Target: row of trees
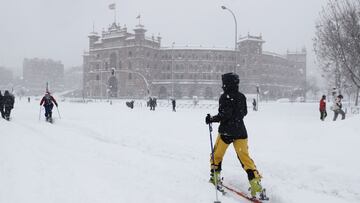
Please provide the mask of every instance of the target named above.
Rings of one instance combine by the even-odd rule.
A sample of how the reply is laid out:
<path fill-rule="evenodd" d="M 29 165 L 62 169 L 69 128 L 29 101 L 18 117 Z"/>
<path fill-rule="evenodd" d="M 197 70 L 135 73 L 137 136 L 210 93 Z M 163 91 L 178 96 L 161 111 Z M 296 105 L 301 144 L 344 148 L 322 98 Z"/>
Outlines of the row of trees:
<path fill-rule="evenodd" d="M 340 90 L 344 90 L 349 94 L 355 93 L 356 95 L 355 105 L 358 105 L 358 101 L 360 88 L 360 0 L 330 0 L 320 13 L 319 19 L 316 23 L 316 31 L 314 41 L 314 48 L 323 72 L 327 80 Z"/>

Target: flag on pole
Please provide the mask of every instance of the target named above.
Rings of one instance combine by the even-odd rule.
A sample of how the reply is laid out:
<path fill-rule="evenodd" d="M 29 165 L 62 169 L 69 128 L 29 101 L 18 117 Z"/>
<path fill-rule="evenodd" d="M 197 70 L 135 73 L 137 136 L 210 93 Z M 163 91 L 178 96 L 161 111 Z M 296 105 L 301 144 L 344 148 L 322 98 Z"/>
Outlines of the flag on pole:
<path fill-rule="evenodd" d="M 113 3 L 109 5 L 109 9 L 111 10 L 115 10 L 116 6 L 116 5 L 117 4 Z"/>

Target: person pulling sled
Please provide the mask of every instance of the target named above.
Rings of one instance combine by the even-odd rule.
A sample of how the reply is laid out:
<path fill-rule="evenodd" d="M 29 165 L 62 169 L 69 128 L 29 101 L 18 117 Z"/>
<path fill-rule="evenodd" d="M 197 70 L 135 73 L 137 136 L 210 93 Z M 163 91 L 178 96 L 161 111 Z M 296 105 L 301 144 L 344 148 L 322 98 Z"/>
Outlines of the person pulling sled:
<path fill-rule="evenodd" d="M 40 106 L 44 106 L 45 112 L 46 121 L 51 123 L 52 121 L 53 123 L 52 114 L 52 110 L 54 106 L 54 103 L 58 108 L 58 104 L 52 95 L 47 91 L 43 98 L 42 99 L 40 103 Z"/>
<path fill-rule="evenodd" d="M 220 174 L 222 169 L 222 161 L 225 153 L 229 145 L 232 143 L 237 154 L 237 156 L 244 170 L 246 171 L 250 185 L 251 196 L 255 198 L 257 194 L 262 195 L 265 193 L 261 184 L 261 176 L 249 154 L 248 147 L 248 134 L 243 119 L 248 114 L 246 99 L 245 95 L 239 92 L 239 76 L 234 73 L 227 73 L 222 75 L 222 85 L 223 93 L 219 99 L 219 103 L 218 114 L 214 116 L 207 114 L 205 121 L 210 127 L 212 122 L 220 122 L 218 130 L 218 135 L 214 147 L 210 161 L 211 168 L 210 177 L 210 182 L 214 184 L 218 183 L 222 184 L 222 179 Z"/>

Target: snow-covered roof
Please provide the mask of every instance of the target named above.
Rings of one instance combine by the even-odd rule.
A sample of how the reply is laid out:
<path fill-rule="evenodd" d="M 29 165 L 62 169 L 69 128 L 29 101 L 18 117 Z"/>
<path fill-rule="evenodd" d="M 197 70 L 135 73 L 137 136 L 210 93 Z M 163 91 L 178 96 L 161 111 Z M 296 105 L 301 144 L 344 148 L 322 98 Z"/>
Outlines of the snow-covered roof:
<path fill-rule="evenodd" d="M 272 52 L 266 51 L 261 52 L 264 54 L 262 55 L 267 55 L 275 57 L 279 57 L 285 59 L 286 59 L 286 56 L 282 55 Z"/>
<path fill-rule="evenodd" d="M 196 45 L 189 45 L 191 46 L 185 45 L 187 46 L 183 46 L 167 47 L 161 47 L 161 50 L 207 50 L 224 51 L 234 51 L 234 48 L 222 47 L 204 47 L 200 45 L 194 46 Z"/>
<path fill-rule="evenodd" d="M 258 38 L 258 36 L 254 36 L 248 35 L 244 37 L 243 37 L 238 40 L 238 42 L 249 41 L 254 41 L 263 43 L 265 42 L 260 35 Z"/>
<path fill-rule="evenodd" d="M 130 36 L 125 39 L 127 40 L 131 40 L 135 39 L 135 36 Z"/>

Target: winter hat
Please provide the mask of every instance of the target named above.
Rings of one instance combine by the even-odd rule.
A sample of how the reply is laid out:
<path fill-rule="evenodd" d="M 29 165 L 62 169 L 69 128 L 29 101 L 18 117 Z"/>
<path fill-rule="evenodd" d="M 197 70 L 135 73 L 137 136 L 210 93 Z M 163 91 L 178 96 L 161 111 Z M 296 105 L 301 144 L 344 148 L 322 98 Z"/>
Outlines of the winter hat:
<path fill-rule="evenodd" d="M 343 99 L 343 96 L 341 94 L 337 96 L 338 98 Z"/>
<path fill-rule="evenodd" d="M 227 73 L 222 75 L 222 89 L 223 89 L 225 93 L 231 92 L 238 91 L 239 87 L 239 81 L 240 83 L 239 76 L 237 74 L 233 73 Z"/>
<path fill-rule="evenodd" d="M 322 99 L 326 99 L 326 95 L 322 95 Z"/>
<path fill-rule="evenodd" d="M 223 86 L 231 86 L 238 85 L 240 81 L 239 78 L 240 77 L 236 74 L 231 72 L 229 73 L 223 74 L 222 76 L 222 80 Z"/>

